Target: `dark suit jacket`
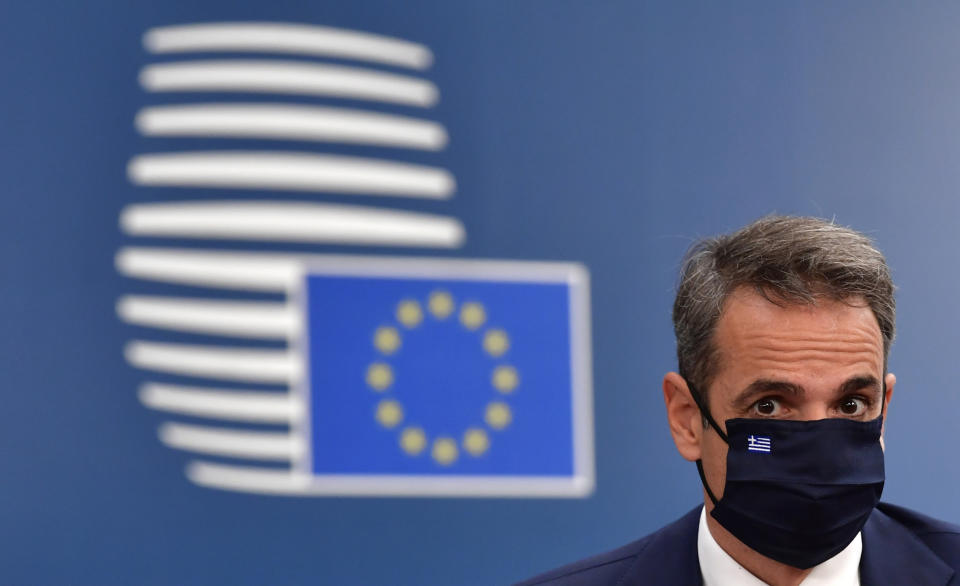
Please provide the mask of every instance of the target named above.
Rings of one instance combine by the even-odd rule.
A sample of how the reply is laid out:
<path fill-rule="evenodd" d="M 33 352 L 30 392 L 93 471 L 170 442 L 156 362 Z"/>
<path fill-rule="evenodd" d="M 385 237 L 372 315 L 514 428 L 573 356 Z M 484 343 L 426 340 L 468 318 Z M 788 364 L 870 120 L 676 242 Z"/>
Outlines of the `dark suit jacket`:
<path fill-rule="evenodd" d="M 939 521 L 898 506 L 881 503 L 870 516 L 862 531 L 863 548 L 860 567 L 861 586 L 933 586 L 960 585 L 960 527 Z M 622 586 L 639 585 L 662 586 L 697 586 L 702 584 L 697 548 L 700 506 L 677 521 L 646 537 L 613 551 L 566 566 L 523 582 L 519 586 L 547 585 L 556 586 Z"/>

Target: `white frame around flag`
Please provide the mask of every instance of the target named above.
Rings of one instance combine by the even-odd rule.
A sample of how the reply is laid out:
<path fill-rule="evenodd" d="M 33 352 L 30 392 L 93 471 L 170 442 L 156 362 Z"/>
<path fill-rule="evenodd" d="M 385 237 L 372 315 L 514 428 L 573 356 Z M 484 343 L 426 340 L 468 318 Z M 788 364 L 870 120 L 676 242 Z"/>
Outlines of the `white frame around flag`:
<path fill-rule="evenodd" d="M 310 383 L 307 362 L 309 351 L 306 334 L 291 343 L 291 349 L 300 357 L 302 377 L 294 392 L 304 404 L 304 416 L 292 426 L 293 435 L 300 438 L 305 449 L 293 463 L 292 473 L 287 473 L 287 483 L 292 481 L 297 494 L 355 496 L 536 497 L 583 497 L 591 494 L 595 486 L 589 284 L 589 275 L 585 268 L 578 263 L 329 255 L 310 255 L 302 264 L 303 272 L 295 288 L 288 292 L 288 299 L 300 312 L 300 322 L 304 323 L 306 314 L 305 283 L 307 275 L 314 273 L 335 276 L 371 277 L 438 278 L 450 280 L 556 283 L 568 285 L 570 289 L 571 390 L 573 445 L 573 475 L 552 477 L 537 476 L 371 475 L 313 475 L 310 470 Z M 263 476 L 263 490 L 271 492 L 269 476 Z M 282 491 L 282 483 L 273 486 Z M 254 474 L 247 481 L 257 481 Z"/>

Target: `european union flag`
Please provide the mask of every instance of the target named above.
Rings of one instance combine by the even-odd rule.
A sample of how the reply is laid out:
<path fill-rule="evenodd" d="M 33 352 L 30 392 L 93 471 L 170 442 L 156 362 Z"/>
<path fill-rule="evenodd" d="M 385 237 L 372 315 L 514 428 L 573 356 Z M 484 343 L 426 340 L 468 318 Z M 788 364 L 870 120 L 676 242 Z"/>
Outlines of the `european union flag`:
<path fill-rule="evenodd" d="M 314 477 L 402 479 L 414 495 L 417 484 L 444 486 L 454 495 L 462 487 L 484 486 L 490 494 L 545 494 L 575 496 L 590 492 L 593 482 L 587 283 L 584 269 L 571 264 L 433 260 L 401 261 L 366 262 L 347 270 L 318 266 L 308 268 L 303 295 L 307 326 L 306 347 L 309 405 L 308 470 Z"/>

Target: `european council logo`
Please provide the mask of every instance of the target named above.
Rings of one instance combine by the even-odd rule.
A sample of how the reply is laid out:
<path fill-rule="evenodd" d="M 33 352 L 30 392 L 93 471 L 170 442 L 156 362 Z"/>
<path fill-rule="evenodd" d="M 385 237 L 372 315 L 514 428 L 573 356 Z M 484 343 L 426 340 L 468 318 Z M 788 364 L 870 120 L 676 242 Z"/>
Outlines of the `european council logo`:
<path fill-rule="evenodd" d="M 314 253 L 310 246 L 457 249 L 467 235 L 456 217 L 437 214 L 435 204 L 453 197 L 457 181 L 446 168 L 407 161 L 433 158 L 450 140 L 443 124 L 422 117 L 440 98 L 437 86 L 418 76 L 434 62 L 431 49 L 417 43 L 348 29 L 286 23 L 202 23 L 153 28 L 143 37 L 146 51 L 165 60 L 144 65 L 138 81 L 153 103 L 138 111 L 134 125 L 153 151 L 131 157 L 127 175 L 140 194 L 120 212 L 121 230 L 135 242 L 120 249 L 115 261 L 120 274 L 137 281 L 116 305 L 120 319 L 139 329 L 123 352 L 130 365 L 148 373 L 138 393 L 142 404 L 167 416 L 158 429 L 161 443 L 192 455 L 186 476 L 200 486 L 253 493 L 302 496 L 348 495 L 581 497 L 594 487 L 588 275 L 580 264 Z M 403 210 L 366 204 L 368 196 L 404 199 Z M 222 249 L 208 247 L 209 241 L 233 241 Z"/>

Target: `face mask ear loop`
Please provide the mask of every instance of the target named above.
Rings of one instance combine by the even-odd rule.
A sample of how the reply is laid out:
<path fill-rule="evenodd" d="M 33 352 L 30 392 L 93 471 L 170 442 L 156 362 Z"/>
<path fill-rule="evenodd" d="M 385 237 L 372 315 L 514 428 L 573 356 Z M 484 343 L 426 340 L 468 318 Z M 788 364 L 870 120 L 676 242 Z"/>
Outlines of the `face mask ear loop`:
<path fill-rule="evenodd" d="M 722 430 L 712 416 L 704 401 L 703 395 L 688 382 L 688 386 L 691 396 L 698 407 L 701 413 L 723 441 L 729 445 L 729 439 L 725 432 Z"/>
<path fill-rule="evenodd" d="M 719 436 L 725 443 L 729 444 L 729 440 L 726 434 L 718 425 L 710 413 L 701 394 L 688 382 L 687 383 L 691 396 L 696 404 L 701 413 Z M 707 494 L 716 507 L 718 500 L 710 488 L 705 475 L 701 459 L 697 459 L 696 464 L 699 476 Z"/>
<path fill-rule="evenodd" d="M 884 377 L 881 385 L 882 389 L 881 400 L 881 415 L 880 413 L 881 418 L 885 416 L 886 398 L 886 385 L 885 380 L 886 376 L 884 373 Z"/>
<path fill-rule="evenodd" d="M 715 496 L 710 488 L 705 476 L 703 467 L 702 460 L 698 459 L 696 462 L 697 469 L 702 483 L 706 491 L 708 496 L 711 500 L 715 507 L 719 501 Z"/>

